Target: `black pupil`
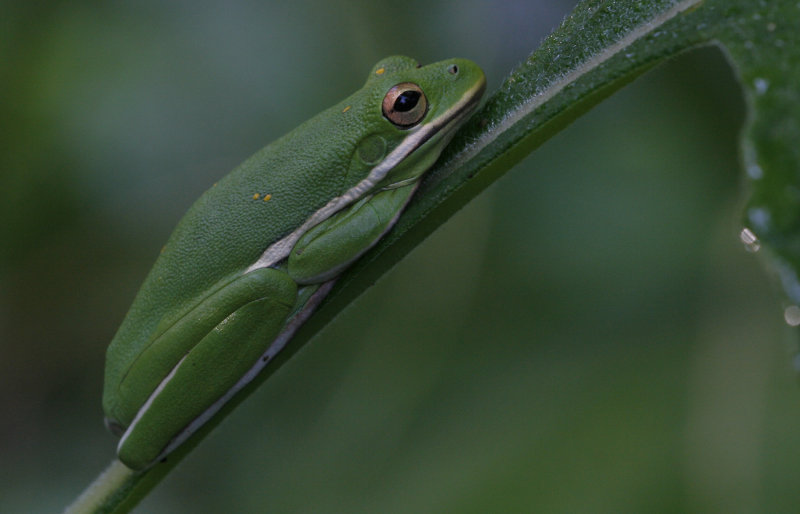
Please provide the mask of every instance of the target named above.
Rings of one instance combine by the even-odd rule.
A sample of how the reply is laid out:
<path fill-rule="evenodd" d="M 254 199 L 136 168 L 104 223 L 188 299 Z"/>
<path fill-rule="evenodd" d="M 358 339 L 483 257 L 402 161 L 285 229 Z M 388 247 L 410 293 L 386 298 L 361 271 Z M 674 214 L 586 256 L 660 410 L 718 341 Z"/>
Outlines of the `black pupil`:
<path fill-rule="evenodd" d="M 407 112 L 414 108 L 417 104 L 421 95 L 419 91 L 410 90 L 402 93 L 396 98 L 394 105 L 394 110 L 398 112 Z"/>

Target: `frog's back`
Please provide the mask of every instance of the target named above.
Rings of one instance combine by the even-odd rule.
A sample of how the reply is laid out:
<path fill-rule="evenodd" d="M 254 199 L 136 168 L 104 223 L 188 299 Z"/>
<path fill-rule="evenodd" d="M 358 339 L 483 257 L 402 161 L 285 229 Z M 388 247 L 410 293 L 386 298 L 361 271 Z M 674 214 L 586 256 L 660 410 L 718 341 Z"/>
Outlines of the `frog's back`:
<path fill-rule="evenodd" d="M 127 315 L 107 350 L 104 402 L 118 402 L 116 389 L 130 366 L 150 340 L 159 323 L 169 323 L 178 319 L 221 284 L 238 276 L 259 258 L 269 245 L 293 231 L 314 212 L 364 178 L 372 167 L 398 144 L 397 128 L 383 117 L 381 104 L 396 71 L 416 69 L 416 61 L 402 57 L 390 57 L 374 68 L 365 86 L 341 102 L 311 119 L 258 152 L 212 187 L 194 203 L 173 232 L 137 295 Z"/>
<path fill-rule="evenodd" d="M 106 370 L 106 386 L 118 383 L 130 363 L 140 352 L 162 319 L 177 318 L 221 282 L 240 273 L 255 261 L 271 243 L 288 234 L 316 210 L 352 185 L 351 159 L 360 137 L 359 127 L 342 127 L 341 120 L 330 113 L 341 111 L 342 106 L 335 106 L 262 149 L 205 192 L 191 207 L 178 224 L 139 291 L 127 315 L 109 348 L 107 362 L 115 364 Z M 343 134 L 340 144 L 329 145 L 330 134 Z"/>

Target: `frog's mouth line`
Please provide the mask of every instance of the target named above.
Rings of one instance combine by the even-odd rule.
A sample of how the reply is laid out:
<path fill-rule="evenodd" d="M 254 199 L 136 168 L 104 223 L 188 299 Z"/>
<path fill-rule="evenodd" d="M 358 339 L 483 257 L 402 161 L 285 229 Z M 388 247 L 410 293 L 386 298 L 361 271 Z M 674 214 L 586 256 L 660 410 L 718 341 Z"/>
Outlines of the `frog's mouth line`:
<path fill-rule="evenodd" d="M 256 269 L 274 266 L 287 257 L 298 240 L 310 229 L 360 198 L 382 180 L 393 169 L 415 151 L 448 126 L 459 122 L 471 113 L 479 102 L 486 87 L 485 78 L 466 91 L 451 109 L 423 126 L 410 130 L 409 136 L 377 165 L 365 178 L 343 194 L 331 200 L 324 206 L 309 216 L 303 224 L 291 233 L 269 246 L 258 260 L 245 270 L 246 274 Z"/>

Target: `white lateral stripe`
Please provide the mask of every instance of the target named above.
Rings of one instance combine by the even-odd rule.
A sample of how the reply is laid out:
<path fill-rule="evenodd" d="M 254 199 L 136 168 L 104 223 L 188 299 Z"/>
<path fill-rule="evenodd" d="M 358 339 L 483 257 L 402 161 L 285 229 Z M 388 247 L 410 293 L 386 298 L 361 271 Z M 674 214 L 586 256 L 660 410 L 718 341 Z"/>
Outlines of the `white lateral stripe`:
<path fill-rule="evenodd" d="M 388 173 L 433 135 L 449 122 L 462 116 L 462 110 L 474 100 L 474 89 L 469 89 L 452 108 L 438 118 L 426 124 L 415 129 L 411 129 L 412 133 L 382 161 L 370 171 L 367 177 L 340 196 L 332 199 L 324 206 L 312 214 L 301 226 L 285 237 L 269 246 L 259 259 L 244 271 L 248 273 L 256 269 L 273 266 L 288 256 L 291 250 L 297 242 L 308 230 L 359 199 L 379 182 L 385 178 Z"/>
<path fill-rule="evenodd" d="M 162 459 L 185 441 L 210 419 L 237 393 L 254 379 L 275 357 L 291 339 L 296 331 L 311 315 L 319 303 L 327 294 L 336 281 L 332 280 L 323 284 L 318 290 L 313 293 L 309 299 L 310 308 L 301 311 L 291 320 L 280 334 L 275 338 L 267 349 L 233 387 L 226 392 L 171 440 L 154 461 L 154 463 Z"/>
<path fill-rule="evenodd" d="M 165 378 L 161 381 L 157 387 L 138 411 L 133 420 L 119 441 L 117 449 L 121 449 L 129 435 L 135 428 L 138 422 L 149 409 L 154 400 L 166 386 L 175 374 L 178 369 L 188 355 L 186 353 L 172 369 Z"/>

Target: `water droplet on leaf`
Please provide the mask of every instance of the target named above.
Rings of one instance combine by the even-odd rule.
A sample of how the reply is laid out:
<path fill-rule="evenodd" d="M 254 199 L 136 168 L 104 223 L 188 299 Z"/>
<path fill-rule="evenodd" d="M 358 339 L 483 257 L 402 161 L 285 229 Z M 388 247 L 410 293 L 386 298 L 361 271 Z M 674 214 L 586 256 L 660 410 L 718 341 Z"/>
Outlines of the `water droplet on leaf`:
<path fill-rule="evenodd" d="M 747 210 L 747 215 L 753 226 L 759 231 L 763 233 L 768 231 L 771 220 L 771 213 L 766 208 L 760 207 L 754 207 Z"/>
<path fill-rule="evenodd" d="M 752 164 L 747 167 L 747 173 L 750 178 L 754 180 L 760 180 L 763 176 L 763 171 L 761 167 L 757 164 Z"/>
<path fill-rule="evenodd" d="M 787 324 L 791 326 L 796 326 L 800 325 L 800 308 L 796 305 L 789 305 L 784 311 L 784 318 Z"/>
<path fill-rule="evenodd" d="M 758 251 L 761 247 L 761 244 L 755 234 L 749 229 L 745 227 L 741 231 L 739 236 L 747 251 L 754 253 Z"/>

